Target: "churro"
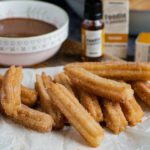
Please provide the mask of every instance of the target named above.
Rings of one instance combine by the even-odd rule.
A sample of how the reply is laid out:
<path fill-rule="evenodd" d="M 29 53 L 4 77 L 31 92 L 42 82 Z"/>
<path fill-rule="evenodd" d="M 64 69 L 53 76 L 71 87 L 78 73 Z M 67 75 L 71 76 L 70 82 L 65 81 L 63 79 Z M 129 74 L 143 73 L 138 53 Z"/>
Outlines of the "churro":
<path fill-rule="evenodd" d="M 79 97 L 80 102 L 84 107 L 97 122 L 99 122 L 103 121 L 103 115 L 100 104 L 99 103 L 98 98 L 94 95 L 90 94 L 86 92 L 81 89 L 78 90 L 79 94 L 80 99 Z"/>
<path fill-rule="evenodd" d="M 122 109 L 127 121 L 128 121 L 128 122 L 130 126 L 134 126 L 138 123 L 142 121 L 142 117 L 144 116 L 144 113 L 140 105 L 139 105 L 134 97 L 134 95 L 131 99 L 123 103 L 121 103 L 121 105 Z"/>
<path fill-rule="evenodd" d="M 150 80 L 150 63 L 146 63 L 128 62 L 86 62 L 84 63 L 73 63 L 68 65 L 67 64 L 65 68 L 71 67 L 81 67 L 93 73 L 102 77 L 103 77 L 120 80 L 131 81 L 139 81 L 137 80 L 143 81 Z"/>
<path fill-rule="evenodd" d="M 140 99 L 141 100 L 147 105 L 150 106 L 150 83 L 146 82 L 136 82 L 131 84 L 135 92 L 135 93 Z"/>
<path fill-rule="evenodd" d="M 56 75 L 54 79 L 55 82 L 63 85 L 70 91 L 73 95 L 78 96 L 77 93 L 77 92 L 70 79 L 64 72 L 63 72 L 56 74 Z M 65 124 L 69 125 L 70 124 L 67 119 L 68 118 L 64 118 L 64 120 Z"/>
<path fill-rule="evenodd" d="M 56 82 L 63 85 L 74 95 L 75 93 L 74 92 L 75 90 L 71 81 L 67 75 L 63 72 L 60 73 L 55 76 L 55 82 Z"/>
<path fill-rule="evenodd" d="M 1 75 L 0 75 L 0 88 L 2 85 L 3 76 Z"/>
<path fill-rule="evenodd" d="M 30 107 L 31 107 L 36 103 L 37 97 L 37 92 L 34 90 L 28 88 L 24 86 L 21 86 L 21 102 L 26 105 Z"/>
<path fill-rule="evenodd" d="M 128 123 L 122 111 L 121 107 L 119 103 L 110 102 L 109 100 L 103 99 L 102 105 L 102 109 L 104 116 L 104 120 L 106 123 L 106 125 L 113 133 L 118 134 L 126 129 L 126 127 Z"/>
<path fill-rule="evenodd" d="M 17 123 L 18 123 L 28 128 L 35 130 L 39 132 L 46 132 L 51 130 L 54 123 L 54 122 L 51 116 L 47 114 L 30 108 L 22 104 L 20 108 L 19 107 L 18 112 L 17 116 L 16 116 L 12 118 L 11 119 Z"/>
<path fill-rule="evenodd" d="M 42 75 L 43 76 L 37 75 L 36 78 L 36 88 L 39 94 L 40 98 L 40 103 L 43 111 L 51 115 L 55 123 L 54 126 L 55 129 L 62 129 L 64 125 L 64 117 L 62 113 L 60 111 L 54 104 L 47 92 L 47 88 L 48 88 L 51 81 L 52 81 L 49 75 L 48 77 L 44 72 Z"/>
<path fill-rule="evenodd" d="M 37 99 L 37 95 L 36 91 L 26 87 L 22 85 L 21 88 L 21 102 L 26 105 L 30 107 L 31 107 L 36 103 Z M 3 77 L 4 76 L 0 75 L 0 87 L 1 89 L 3 78 Z"/>
<path fill-rule="evenodd" d="M 104 98 L 109 99 L 116 102 L 123 102 L 129 99 L 133 96 L 133 91 L 131 88 L 131 86 L 125 83 L 121 83 L 113 80 L 103 78 L 96 75 L 85 70 L 86 69 L 81 68 L 73 67 L 75 68 L 68 67 L 64 69 L 67 75 L 68 75 L 72 82 L 74 84 L 79 87 L 83 88 L 86 92 L 92 93 L 96 95 Z"/>
<path fill-rule="evenodd" d="M 68 120 L 76 129 L 84 138 L 91 146 L 95 147 L 99 145 L 104 135 L 104 132 L 100 125 L 95 121 L 93 117 L 90 116 L 90 115 L 79 102 L 75 97 L 75 96 L 70 93 L 63 85 L 56 83 L 51 83 L 51 85 L 49 89 L 48 90 L 49 95 L 51 96 L 53 101 L 62 112 Z"/>
<path fill-rule="evenodd" d="M 5 74 L 3 78 L 1 93 L 1 103 L 5 113 L 7 116 L 16 122 L 17 122 L 27 127 L 41 132 L 45 132 L 51 129 L 53 124 L 53 120 L 52 117 L 44 113 L 31 109 L 30 108 L 26 106 L 21 104 L 21 88 L 22 72 L 22 68 L 18 67 L 17 69 L 15 66 L 12 66 Z"/>
<path fill-rule="evenodd" d="M 0 75 L 0 96 L 1 94 L 2 82 L 3 77 L 4 76 Z M 0 113 L 4 114 L 4 112 L 1 102 L 0 103 Z"/>
<path fill-rule="evenodd" d="M 18 107 L 19 109 L 21 105 L 21 84 L 20 84 L 22 80 L 22 69 L 21 67 L 15 68 L 17 67 L 13 66 L 8 70 L 7 70 L 4 77 L 3 78 L 1 92 L 1 103 L 3 108 L 5 112 L 8 116 L 16 116 L 17 114 Z"/>

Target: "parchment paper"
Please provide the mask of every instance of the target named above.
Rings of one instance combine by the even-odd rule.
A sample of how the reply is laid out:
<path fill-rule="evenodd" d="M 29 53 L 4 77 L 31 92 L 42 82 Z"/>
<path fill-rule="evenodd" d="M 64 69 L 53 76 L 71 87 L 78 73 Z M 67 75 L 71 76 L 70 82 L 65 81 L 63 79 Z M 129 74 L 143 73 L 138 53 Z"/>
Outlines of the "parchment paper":
<path fill-rule="evenodd" d="M 73 127 L 66 127 L 61 131 L 54 131 L 46 133 L 39 133 L 32 130 L 27 129 L 20 125 L 16 124 L 10 120 L 5 118 L 1 115 L 0 116 L 0 150 L 150 150 L 150 109 L 146 107 L 143 103 L 140 102 L 140 103 L 144 109 L 145 113 L 145 117 L 143 118 L 143 122 L 139 124 L 135 127 L 127 127 L 126 131 L 121 133 L 120 135 L 114 135 L 106 129 L 105 130 L 105 136 L 99 148 L 92 148 L 87 145 L 87 144 Z M 52 76 L 53 76 L 57 73 L 63 70 L 63 67 L 55 67 L 53 68 L 35 69 L 24 69 L 24 74 L 23 85 L 33 88 L 34 86 L 35 78 L 35 74 L 41 74 L 43 71 Z M 4 73 L 6 69 L 0 69 L 0 73 Z"/>

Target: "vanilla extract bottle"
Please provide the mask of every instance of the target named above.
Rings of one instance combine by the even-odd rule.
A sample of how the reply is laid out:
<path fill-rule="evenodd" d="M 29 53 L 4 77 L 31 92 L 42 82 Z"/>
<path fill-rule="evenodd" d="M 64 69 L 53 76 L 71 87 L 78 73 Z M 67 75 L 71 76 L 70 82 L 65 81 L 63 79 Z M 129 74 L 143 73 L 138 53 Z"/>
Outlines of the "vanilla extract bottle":
<path fill-rule="evenodd" d="M 103 55 L 104 51 L 104 24 L 102 19 L 103 17 L 103 8 L 102 1 L 100 0 L 86 0 L 85 2 L 84 19 L 82 23 L 81 33 L 82 39 L 82 60 L 85 61 L 99 61 Z"/>

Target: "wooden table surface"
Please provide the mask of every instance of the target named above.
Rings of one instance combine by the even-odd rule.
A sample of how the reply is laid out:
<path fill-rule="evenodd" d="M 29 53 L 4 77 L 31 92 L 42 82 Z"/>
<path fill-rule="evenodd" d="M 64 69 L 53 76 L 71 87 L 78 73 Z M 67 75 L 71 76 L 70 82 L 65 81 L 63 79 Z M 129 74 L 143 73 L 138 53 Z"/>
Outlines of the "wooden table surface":
<path fill-rule="evenodd" d="M 51 58 L 48 60 L 40 64 L 33 66 L 32 67 L 32 68 L 47 67 L 51 67 L 63 65 L 73 62 L 80 62 L 81 60 L 81 43 L 76 41 L 70 40 L 66 40 L 64 44 L 63 44 L 61 48 L 56 55 Z M 102 59 L 102 61 L 119 60 L 120 60 L 120 59 L 107 54 L 105 54 Z"/>

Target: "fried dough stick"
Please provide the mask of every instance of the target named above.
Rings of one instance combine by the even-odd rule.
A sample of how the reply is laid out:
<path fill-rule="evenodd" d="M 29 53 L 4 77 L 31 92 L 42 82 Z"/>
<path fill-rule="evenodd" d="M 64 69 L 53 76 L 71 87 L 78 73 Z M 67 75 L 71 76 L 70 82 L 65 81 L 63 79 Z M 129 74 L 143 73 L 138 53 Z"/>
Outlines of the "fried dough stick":
<path fill-rule="evenodd" d="M 136 82 L 131 84 L 135 92 L 135 93 L 140 99 L 141 100 L 147 105 L 150 107 L 150 83 L 144 82 Z"/>
<path fill-rule="evenodd" d="M 141 80 L 143 81 L 150 80 L 150 63 L 146 63 L 132 62 L 122 62 L 118 61 L 120 62 L 91 62 L 77 63 L 73 63 L 66 65 L 65 69 L 66 68 L 71 67 L 71 68 L 76 67 L 81 67 L 93 73 L 102 77 L 110 78 L 113 79 L 129 81 L 134 81 Z"/>
<path fill-rule="evenodd" d="M 131 86 L 125 83 L 121 83 L 113 80 L 103 78 L 93 74 L 88 71 L 85 70 L 85 69 L 74 67 L 75 68 L 68 67 L 64 69 L 67 75 L 68 75 L 72 82 L 74 84 L 79 87 L 80 87 L 85 90 L 85 91 L 101 97 L 106 98 L 115 102 L 123 102 L 129 99 L 133 96 L 133 91 L 131 88 Z"/>
<path fill-rule="evenodd" d="M 74 96 L 78 96 L 77 93 L 77 88 L 76 90 L 68 76 L 63 72 L 62 72 L 60 73 L 59 73 L 55 76 L 54 81 L 57 83 L 64 85 Z M 65 118 L 64 120 L 65 124 L 69 125 L 69 123 L 67 119 Z"/>
<path fill-rule="evenodd" d="M 0 74 L 0 96 L 1 98 L 1 93 L 2 83 L 2 79 L 1 81 L 2 77 Z M 1 102 L 0 103 L 0 113 L 4 114 L 4 112 Z"/>
<path fill-rule="evenodd" d="M 37 99 L 37 92 L 34 90 L 28 88 L 24 86 L 21 86 L 21 102 L 26 105 L 30 107 L 31 107 L 36 103 Z"/>
<path fill-rule="evenodd" d="M 2 85 L 3 76 L 1 75 L 0 75 L 0 88 Z"/>
<path fill-rule="evenodd" d="M 128 122 L 130 126 L 134 126 L 138 123 L 142 121 L 142 117 L 144 116 L 144 113 L 140 105 L 139 105 L 134 97 L 134 95 L 131 99 L 123 103 L 121 103 L 121 107 L 126 118 L 126 119 Z"/>
<path fill-rule="evenodd" d="M 5 73 L 5 76 L 3 78 L 1 90 L 1 102 L 2 106 L 5 111 L 5 113 L 9 116 L 17 116 L 18 110 L 21 106 L 21 82 L 23 77 L 22 73 L 22 69 L 21 67 L 15 68 L 17 67 L 13 66 Z"/>
<path fill-rule="evenodd" d="M 2 85 L 1 96 L 1 103 L 5 113 L 7 116 L 16 122 L 21 124 L 31 129 L 33 129 L 40 132 L 45 132 L 52 129 L 53 121 L 52 117 L 46 114 L 30 108 L 22 104 L 21 103 L 21 88 L 22 72 L 22 68 L 18 67 L 17 69 L 15 66 L 13 66 L 5 73 Z"/>
<path fill-rule="evenodd" d="M 91 146 L 95 147 L 99 145 L 104 135 L 104 132 L 100 125 L 94 120 L 94 118 L 89 115 L 89 114 L 74 96 L 62 85 L 57 83 L 51 83 L 51 87 L 48 90 L 49 95 L 51 96 L 53 101 L 65 116 L 68 120 L 76 129 L 84 138 Z"/>
<path fill-rule="evenodd" d="M 81 89 L 78 89 L 78 96 L 80 97 L 79 99 L 81 103 L 84 107 L 91 115 L 97 122 L 99 122 L 103 120 L 103 116 L 100 105 L 96 96 L 89 94 Z M 75 95 L 74 92 L 75 90 L 71 81 L 69 77 L 63 72 L 60 73 L 55 76 L 55 82 L 56 82 L 63 85 L 74 95 Z"/>
<path fill-rule="evenodd" d="M 79 89 L 78 92 L 79 92 L 80 102 L 84 107 L 97 122 L 99 122 L 103 121 L 103 115 L 102 110 L 97 97 L 94 95 L 88 93 L 81 89 Z"/>
<path fill-rule="evenodd" d="M 28 106 L 22 104 L 20 109 L 18 109 L 18 115 L 11 119 L 13 120 L 13 121 L 22 125 L 30 129 L 37 130 L 35 131 L 42 132 L 46 132 L 51 130 L 54 123 L 53 119 L 52 118 L 52 117 L 47 114 L 33 109 L 28 107 Z"/>
<path fill-rule="evenodd" d="M 55 82 L 63 85 L 74 95 L 75 95 L 75 90 L 71 81 L 69 77 L 63 72 L 60 73 L 55 76 Z"/>
<path fill-rule="evenodd" d="M 36 88 L 39 94 L 40 98 L 40 103 L 43 111 L 51 115 L 55 123 L 54 125 L 54 129 L 62 129 L 64 126 L 64 117 L 63 115 L 57 107 L 56 107 L 51 99 L 51 95 L 50 97 L 47 92 L 47 89 L 51 83 L 49 83 L 53 80 L 49 77 L 51 76 L 48 76 L 44 73 L 42 73 L 42 76 L 38 75 L 36 77 Z"/>
<path fill-rule="evenodd" d="M 102 109 L 104 116 L 104 121 L 106 122 L 106 126 L 115 134 L 119 134 L 121 132 L 125 130 L 128 123 L 122 111 L 121 107 L 119 103 L 115 103 L 105 99 L 103 99 L 102 105 Z"/>
<path fill-rule="evenodd" d="M 30 107 L 31 107 L 36 103 L 37 99 L 37 95 L 36 91 L 26 87 L 22 85 L 21 88 L 21 102 L 26 105 Z M 0 88 L 2 85 L 3 77 L 4 76 L 0 75 Z"/>

